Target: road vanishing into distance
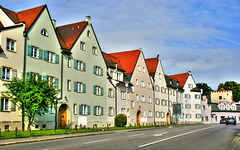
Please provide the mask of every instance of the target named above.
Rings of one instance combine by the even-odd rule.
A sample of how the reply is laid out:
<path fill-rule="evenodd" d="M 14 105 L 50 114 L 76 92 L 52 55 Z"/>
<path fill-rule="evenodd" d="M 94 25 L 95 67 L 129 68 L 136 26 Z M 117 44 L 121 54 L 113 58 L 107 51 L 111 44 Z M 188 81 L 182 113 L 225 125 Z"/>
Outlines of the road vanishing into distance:
<path fill-rule="evenodd" d="M 57 140 L 19 144 L 10 145 L 6 146 L 0 146 L 0 150 L 47 150 L 85 150 L 93 149 L 108 150 L 120 149 L 118 150 L 127 149 L 185 149 L 198 149 L 221 150 L 226 150 L 236 135 L 239 131 L 240 125 L 211 124 L 209 125 L 192 125 L 172 126 L 165 128 L 161 128 L 150 130 L 137 131 L 127 132 L 121 132 L 113 134 L 106 134 L 100 135 L 69 138 Z"/>

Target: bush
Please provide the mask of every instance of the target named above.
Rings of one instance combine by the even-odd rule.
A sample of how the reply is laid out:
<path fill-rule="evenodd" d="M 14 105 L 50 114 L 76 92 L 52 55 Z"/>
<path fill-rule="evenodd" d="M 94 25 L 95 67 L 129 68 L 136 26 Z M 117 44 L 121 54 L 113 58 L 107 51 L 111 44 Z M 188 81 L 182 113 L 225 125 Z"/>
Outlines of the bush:
<path fill-rule="evenodd" d="M 117 114 L 119 115 L 115 116 L 115 126 L 118 127 L 124 127 L 127 123 L 127 116 L 123 114 Z"/>

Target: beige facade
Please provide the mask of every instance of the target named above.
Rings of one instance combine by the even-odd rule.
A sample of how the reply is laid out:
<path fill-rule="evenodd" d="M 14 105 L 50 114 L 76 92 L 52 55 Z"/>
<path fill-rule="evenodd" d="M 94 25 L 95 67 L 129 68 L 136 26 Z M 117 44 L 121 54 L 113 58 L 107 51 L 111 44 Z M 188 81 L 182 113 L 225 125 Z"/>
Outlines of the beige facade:
<path fill-rule="evenodd" d="M 211 102 L 214 103 L 226 102 L 231 103 L 233 102 L 233 98 L 232 91 L 230 90 L 221 89 L 217 91 L 211 91 Z"/>
<path fill-rule="evenodd" d="M 16 24 L 6 15 L 4 11 L 0 7 L 0 22 L 4 27 L 0 29 L 0 49 L 1 47 L 0 54 L 0 101 L 0 127 L 2 131 L 7 130 L 15 130 L 16 126 L 20 131 L 21 127 L 21 111 L 19 111 L 18 106 L 13 103 L 9 97 L 1 93 L 2 92 L 7 90 L 5 86 L 3 86 L 3 84 L 8 82 L 9 81 L 14 77 L 21 77 L 23 69 L 23 64 L 24 44 L 24 40 L 23 33 L 25 25 L 21 23 L 20 24 Z"/>

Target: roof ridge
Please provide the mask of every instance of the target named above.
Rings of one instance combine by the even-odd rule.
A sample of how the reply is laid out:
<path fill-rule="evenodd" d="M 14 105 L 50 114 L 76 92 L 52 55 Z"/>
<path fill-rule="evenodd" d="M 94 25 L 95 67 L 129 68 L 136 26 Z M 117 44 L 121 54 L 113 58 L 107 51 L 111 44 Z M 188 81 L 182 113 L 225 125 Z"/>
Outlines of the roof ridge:
<path fill-rule="evenodd" d="M 138 49 L 134 49 L 136 50 L 130 50 L 122 51 L 110 53 L 108 54 L 112 55 L 110 54 L 123 53 L 132 52 L 137 51 L 141 51 Z"/>
<path fill-rule="evenodd" d="M 31 10 L 40 8 L 46 6 L 46 4 L 42 5 L 39 6 L 35 7 L 34 7 L 27 9 L 19 11 L 16 13 L 20 13 L 24 11 L 30 11 Z"/>
<path fill-rule="evenodd" d="M 77 25 L 77 24 L 85 22 L 86 21 L 81 21 L 79 22 L 68 24 L 63 25 L 55 27 L 58 29 L 59 28 L 67 27 L 73 25 Z"/>

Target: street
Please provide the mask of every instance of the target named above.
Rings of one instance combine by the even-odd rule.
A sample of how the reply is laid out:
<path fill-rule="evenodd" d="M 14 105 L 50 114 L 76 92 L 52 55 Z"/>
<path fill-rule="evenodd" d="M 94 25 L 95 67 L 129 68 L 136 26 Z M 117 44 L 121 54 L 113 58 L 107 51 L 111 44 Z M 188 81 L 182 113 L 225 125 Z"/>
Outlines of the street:
<path fill-rule="evenodd" d="M 223 149 L 223 150 L 227 149 L 234 137 L 239 131 L 240 125 L 226 125 L 212 124 L 210 125 L 191 125 L 173 126 L 166 128 L 157 129 L 151 130 L 138 131 L 117 133 L 118 134 L 106 134 L 102 135 L 88 136 L 72 138 L 68 138 L 59 140 L 55 140 L 40 142 L 17 144 L 5 146 L 1 146 L 0 149 L 7 150 L 13 149 L 24 150 L 53 150 L 70 149 L 68 150 L 77 149 L 128 149 L 212 149 L 217 149 L 215 150 Z"/>

